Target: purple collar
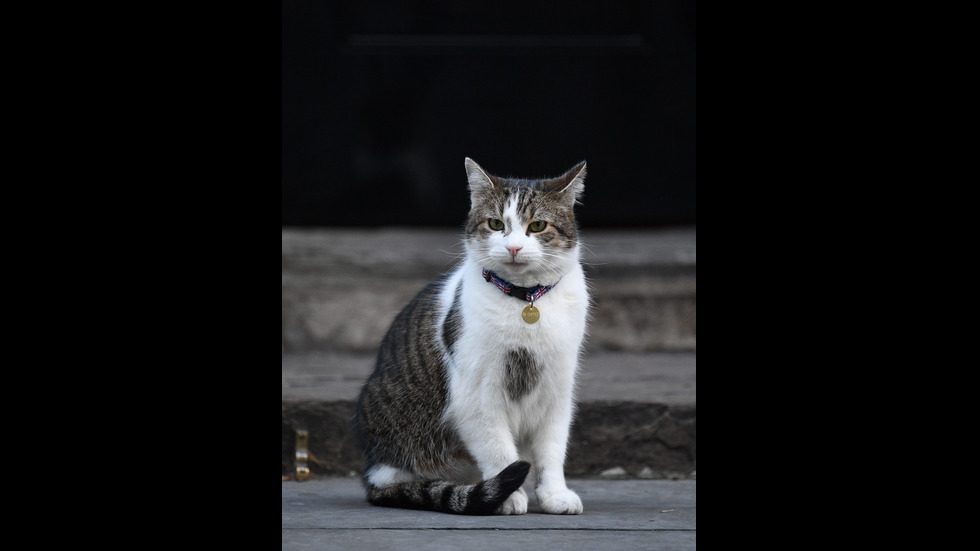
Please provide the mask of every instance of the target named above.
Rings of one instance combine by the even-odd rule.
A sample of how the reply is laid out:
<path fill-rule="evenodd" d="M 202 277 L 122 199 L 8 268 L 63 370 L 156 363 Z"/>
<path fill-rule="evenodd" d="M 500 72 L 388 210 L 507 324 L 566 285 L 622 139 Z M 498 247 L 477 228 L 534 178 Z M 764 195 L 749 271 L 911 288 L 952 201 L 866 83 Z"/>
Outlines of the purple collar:
<path fill-rule="evenodd" d="M 545 286 L 539 285 L 529 288 L 513 285 L 491 272 L 483 268 L 482 273 L 485 280 L 493 283 L 505 294 L 532 303 L 557 285 L 558 282 L 552 285 Z"/>

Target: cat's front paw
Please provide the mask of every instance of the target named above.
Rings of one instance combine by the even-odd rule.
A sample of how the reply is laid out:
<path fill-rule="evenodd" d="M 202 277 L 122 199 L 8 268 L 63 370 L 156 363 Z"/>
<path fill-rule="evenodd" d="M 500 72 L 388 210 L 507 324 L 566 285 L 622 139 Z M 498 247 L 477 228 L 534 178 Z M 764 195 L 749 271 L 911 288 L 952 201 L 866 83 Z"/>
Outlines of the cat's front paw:
<path fill-rule="evenodd" d="M 543 495 L 539 492 L 538 496 L 541 508 L 547 513 L 552 514 L 581 514 L 584 509 L 581 500 L 577 494 L 571 490 L 566 489 L 552 493 Z"/>
<path fill-rule="evenodd" d="M 497 511 L 498 514 L 507 515 L 521 515 L 527 513 L 528 503 L 528 498 L 523 488 L 520 488 L 513 492 L 504 502 Z"/>

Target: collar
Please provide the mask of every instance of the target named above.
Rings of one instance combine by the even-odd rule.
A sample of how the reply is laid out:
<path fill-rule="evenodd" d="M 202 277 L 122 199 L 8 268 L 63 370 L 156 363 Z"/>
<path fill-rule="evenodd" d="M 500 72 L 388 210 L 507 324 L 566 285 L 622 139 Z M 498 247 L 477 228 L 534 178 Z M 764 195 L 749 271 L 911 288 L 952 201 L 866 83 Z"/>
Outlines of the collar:
<path fill-rule="evenodd" d="M 531 304 L 553 288 L 559 283 L 557 282 L 552 285 L 545 286 L 539 285 L 529 288 L 513 285 L 499 277 L 494 273 L 483 268 L 482 272 L 484 279 L 488 282 L 494 283 L 503 293 L 516 298 L 530 302 Z"/>

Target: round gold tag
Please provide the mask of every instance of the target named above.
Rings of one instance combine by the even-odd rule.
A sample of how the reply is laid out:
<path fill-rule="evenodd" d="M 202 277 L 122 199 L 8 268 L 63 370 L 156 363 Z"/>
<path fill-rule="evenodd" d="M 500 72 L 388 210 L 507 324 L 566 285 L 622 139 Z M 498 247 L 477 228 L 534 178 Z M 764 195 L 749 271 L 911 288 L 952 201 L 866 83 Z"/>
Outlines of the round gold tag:
<path fill-rule="evenodd" d="M 532 305 L 527 305 L 529 306 L 525 307 L 522 313 L 522 317 L 525 322 L 529 324 L 534 324 L 539 320 L 540 316 L 540 311 Z"/>

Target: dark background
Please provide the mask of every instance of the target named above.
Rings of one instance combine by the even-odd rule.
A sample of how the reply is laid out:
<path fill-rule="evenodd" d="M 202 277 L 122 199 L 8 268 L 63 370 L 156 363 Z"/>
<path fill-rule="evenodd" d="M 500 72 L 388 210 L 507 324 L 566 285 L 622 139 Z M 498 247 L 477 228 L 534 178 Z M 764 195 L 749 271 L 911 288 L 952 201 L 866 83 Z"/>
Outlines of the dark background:
<path fill-rule="evenodd" d="M 586 159 L 589 173 L 579 219 L 584 227 L 658 227 L 696 224 L 696 5 L 694 1 L 571 2 L 431 1 L 282 1 L 282 226 L 374 226 L 397 225 L 460 226 L 470 205 L 462 159 L 469 155 L 492 174 L 523 177 L 555 176 Z"/>

